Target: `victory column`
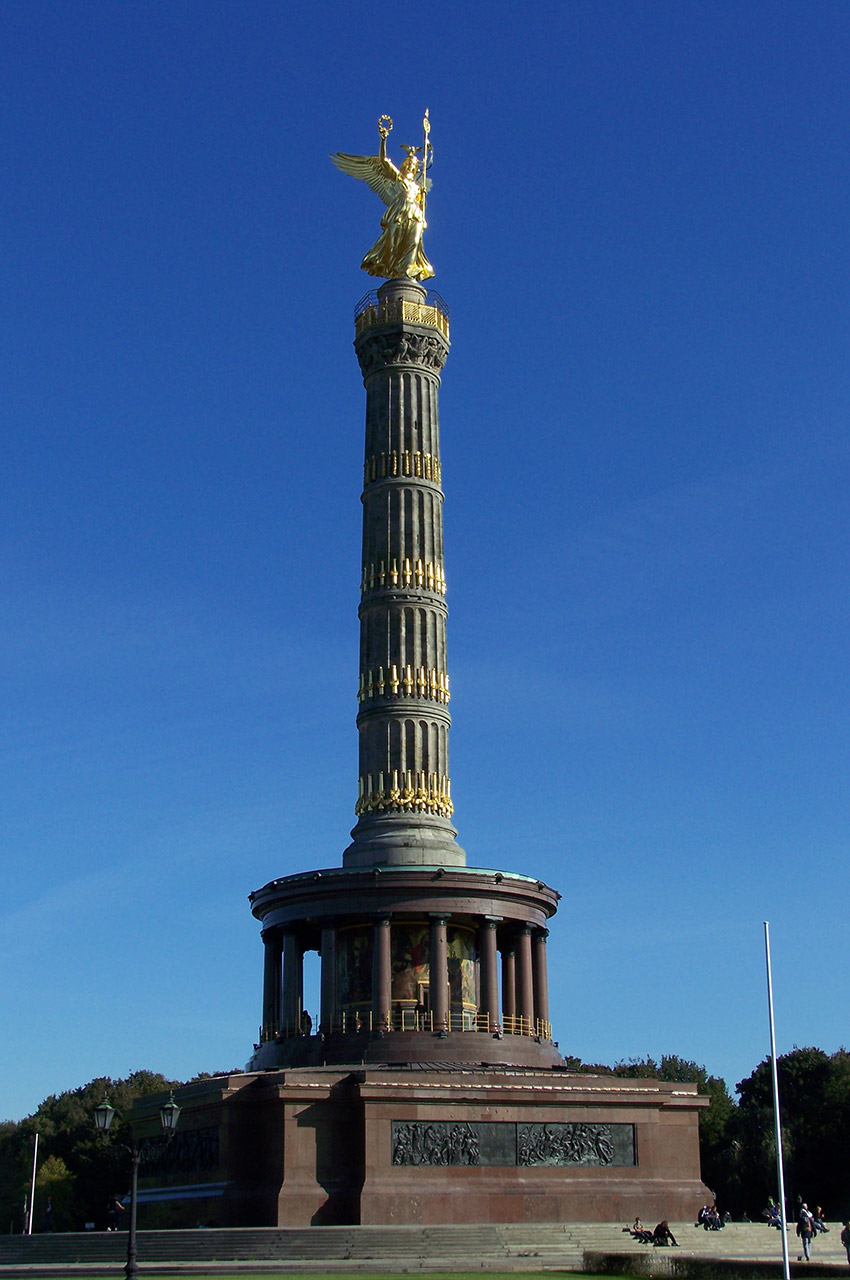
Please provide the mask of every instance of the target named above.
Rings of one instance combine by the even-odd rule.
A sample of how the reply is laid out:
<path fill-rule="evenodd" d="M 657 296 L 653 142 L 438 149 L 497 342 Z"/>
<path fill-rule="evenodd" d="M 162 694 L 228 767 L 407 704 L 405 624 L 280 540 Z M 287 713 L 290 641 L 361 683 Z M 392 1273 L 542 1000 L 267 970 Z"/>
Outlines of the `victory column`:
<path fill-rule="evenodd" d="M 284 877 L 251 895 L 252 910 L 262 920 L 266 957 L 264 1020 L 252 1067 L 353 1061 L 494 1061 L 551 1066 L 563 1063 L 551 1040 L 545 941 L 559 895 L 538 880 L 509 873 L 468 869 L 453 826 L 449 764 L 450 690 L 446 653 L 446 583 L 444 570 L 438 392 L 449 345 L 449 318 L 444 302 L 419 282 L 434 275 L 422 244 L 432 151 L 427 111 L 421 147 L 407 145 L 400 168 L 386 154 L 392 119 L 380 117 L 378 155 L 335 154 L 330 158 L 344 172 L 368 184 L 386 205 L 379 238 L 363 259 L 362 269 L 387 281 L 356 308 L 354 344 L 366 391 L 358 699 L 359 771 L 355 826 L 340 869 Z M 303 953 L 313 947 L 321 955 L 321 1008 L 313 1036 L 304 1037 Z"/>
<path fill-rule="evenodd" d="M 709 1193 L 699 1180 L 698 1111 L 705 1103 L 693 1085 L 570 1073 L 553 1040 L 549 1016 L 546 938 L 560 895 L 538 879 L 508 871 L 468 867 L 454 829 L 448 753 L 449 711 L 438 390 L 449 347 L 448 310 L 421 282 L 434 274 L 422 246 L 432 152 L 426 112 L 422 146 L 406 146 L 400 168 L 386 154 L 392 120 L 381 116 L 377 156 L 333 155 L 337 167 L 368 184 L 385 205 L 380 237 L 362 260 L 363 269 L 386 280 L 356 308 L 354 344 L 366 391 L 358 699 L 359 773 L 355 827 L 340 866 L 285 875 L 249 895 L 264 943 L 262 1025 L 247 1070 L 181 1088 L 181 1131 L 167 1152 L 151 1148 L 141 1197 L 150 1196 L 151 1225 L 195 1224 L 198 1218 L 234 1226 L 628 1221 L 637 1214 L 686 1220 Z M 304 1009 L 303 958 L 311 950 L 320 955 L 320 1008 L 315 1018 Z M 134 1113 L 134 1132 L 150 1133 L 152 1098 Z M 569 954 L 571 993 L 579 992 L 580 955 Z"/>

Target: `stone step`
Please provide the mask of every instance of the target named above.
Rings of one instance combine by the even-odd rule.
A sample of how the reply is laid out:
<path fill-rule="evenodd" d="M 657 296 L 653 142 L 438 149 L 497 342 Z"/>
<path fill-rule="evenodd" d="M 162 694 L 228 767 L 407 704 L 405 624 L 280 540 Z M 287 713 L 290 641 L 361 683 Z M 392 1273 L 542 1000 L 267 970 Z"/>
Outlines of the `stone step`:
<path fill-rule="evenodd" d="M 541 1245 L 541 1231 L 524 1232 L 514 1242 L 504 1227 L 451 1226 L 443 1227 L 373 1227 L 349 1228 L 140 1231 L 138 1235 L 139 1257 L 150 1261 L 213 1260 L 277 1260 L 407 1258 L 478 1258 Z M 35 1263 L 112 1261 L 122 1258 L 126 1252 L 126 1232 L 111 1233 L 83 1233 L 0 1237 L 0 1265 Z M 565 1239 L 563 1231 L 558 1229 L 559 1244 Z"/>

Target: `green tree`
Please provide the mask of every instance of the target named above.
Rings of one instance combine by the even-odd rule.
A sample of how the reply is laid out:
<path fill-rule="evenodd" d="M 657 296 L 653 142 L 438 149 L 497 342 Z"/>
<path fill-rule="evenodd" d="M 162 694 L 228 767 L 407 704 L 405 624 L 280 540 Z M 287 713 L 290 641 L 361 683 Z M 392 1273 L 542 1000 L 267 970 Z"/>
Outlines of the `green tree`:
<path fill-rule="evenodd" d="M 72 1224 L 72 1218 L 75 1177 L 69 1170 L 61 1157 L 50 1154 L 44 1161 L 38 1170 L 36 1178 L 36 1215 L 33 1221 L 33 1229 L 37 1230 L 42 1225 L 46 1226 L 46 1210 L 49 1202 L 52 1207 L 52 1229 L 59 1231 L 69 1229 Z"/>
<path fill-rule="evenodd" d="M 178 1087 L 179 1083 L 151 1071 L 136 1071 L 125 1079 L 97 1078 L 76 1089 L 48 1097 L 31 1116 L 18 1123 L 6 1122 L 0 1126 L 0 1223 L 4 1229 L 22 1230 L 22 1208 L 29 1190 L 35 1133 L 39 1134 L 39 1161 L 41 1169 L 50 1160 L 57 1162 L 49 1167 L 55 1172 L 64 1169 L 67 1179 L 60 1179 L 59 1201 L 54 1197 L 54 1212 L 57 1228 L 81 1229 L 85 1222 L 102 1220 L 109 1195 L 122 1194 L 129 1188 L 130 1172 L 129 1158 L 119 1144 L 132 1141 L 127 1117 L 135 1098 Z M 93 1116 L 94 1109 L 107 1096 L 116 1113 L 108 1141 L 96 1134 Z M 34 1229 L 41 1225 L 44 1205 L 37 1184 Z M 63 1217 L 60 1225 L 57 1210 L 61 1202 Z"/>
<path fill-rule="evenodd" d="M 31 1138 L 27 1152 L 20 1130 L 21 1126 L 11 1121 L 4 1121 L 0 1126 L 0 1227 L 4 1232 L 19 1233 L 25 1228 L 24 1206 L 28 1199 L 33 1147 Z"/>
<path fill-rule="evenodd" d="M 830 1218 L 845 1218 L 850 1212 L 850 1172 L 845 1155 L 850 1144 L 850 1054 L 843 1048 L 830 1055 L 815 1047 L 796 1048 L 777 1059 L 786 1195 L 789 1213 L 795 1213 L 798 1200 L 823 1204 Z M 735 1087 L 740 1096 L 736 1153 L 742 1190 L 750 1202 L 762 1206 L 769 1195 L 777 1196 L 777 1188 L 771 1063 L 768 1057 L 749 1076 Z"/>

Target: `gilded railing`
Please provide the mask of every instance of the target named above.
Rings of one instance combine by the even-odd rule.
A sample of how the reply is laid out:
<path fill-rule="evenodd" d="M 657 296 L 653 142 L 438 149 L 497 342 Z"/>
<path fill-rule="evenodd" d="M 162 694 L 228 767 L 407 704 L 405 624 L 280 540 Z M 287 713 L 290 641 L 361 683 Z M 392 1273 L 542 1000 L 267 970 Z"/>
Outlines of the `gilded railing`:
<path fill-rule="evenodd" d="M 376 292 L 371 292 L 362 299 L 355 311 L 355 331 L 357 336 L 370 326 L 398 323 L 409 323 L 434 328 L 449 340 L 449 316 L 447 306 L 437 293 L 431 291 L 423 304 L 408 300 L 399 300 L 380 302 Z"/>
<path fill-rule="evenodd" d="M 359 1009 L 343 1010 L 331 1024 L 315 1028 L 323 1034 L 355 1034 L 379 1029 L 400 1032 L 426 1032 L 435 1033 L 442 1029 L 435 1020 L 433 1012 L 412 1007 L 398 1007 L 377 1019 L 370 1006 Z M 544 1041 L 551 1040 L 552 1027 L 550 1021 L 505 1015 L 500 1023 L 489 1015 L 469 1007 L 449 1012 L 446 1030 L 452 1032 L 473 1032 L 531 1037 Z M 306 1033 L 300 1023 L 279 1027 L 260 1027 L 260 1043 L 301 1037 Z"/>

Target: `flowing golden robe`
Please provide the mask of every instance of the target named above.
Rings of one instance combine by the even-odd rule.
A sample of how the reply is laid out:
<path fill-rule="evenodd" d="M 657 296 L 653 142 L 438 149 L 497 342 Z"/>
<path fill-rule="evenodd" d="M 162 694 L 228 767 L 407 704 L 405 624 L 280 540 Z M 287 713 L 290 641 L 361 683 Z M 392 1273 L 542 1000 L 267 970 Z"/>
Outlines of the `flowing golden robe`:
<path fill-rule="evenodd" d="M 416 159 L 410 156 L 404 162 L 400 171 L 386 155 L 385 139 L 381 138 L 381 155 L 368 157 L 338 153 L 330 156 L 334 163 L 344 172 L 367 183 L 380 196 L 386 207 L 381 223 L 382 233 L 374 245 L 365 256 L 361 265 L 369 274 L 389 279 L 404 279 L 421 280 L 433 277 L 434 271 L 422 248 L 422 236 L 426 225 L 423 208 L 424 193 Z"/>

